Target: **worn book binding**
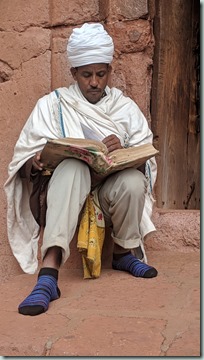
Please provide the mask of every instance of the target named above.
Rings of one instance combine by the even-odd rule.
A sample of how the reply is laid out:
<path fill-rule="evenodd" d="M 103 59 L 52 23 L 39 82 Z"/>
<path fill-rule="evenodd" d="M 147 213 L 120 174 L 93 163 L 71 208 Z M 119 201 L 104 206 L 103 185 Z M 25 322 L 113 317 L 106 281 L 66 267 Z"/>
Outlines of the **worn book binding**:
<path fill-rule="evenodd" d="M 107 175 L 111 173 L 125 168 L 134 166 L 138 167 L 145 163 L 150 158 L 158 154 L 158 150 L 155 149 L 153 145 L 149 143 L 133 147 L 125 148 L 116 150 L 109 153 L 105 144 L 100 141 L 87 139 L 69 138 L 63 138 L 61 139 L 56 139 L 48 140 L 41 154 L 41 159 L 47 174 L 51 173 L 61 161 L 67 158 L 75 158 L 85 162 L 97 173 L 103 175 Z"/>

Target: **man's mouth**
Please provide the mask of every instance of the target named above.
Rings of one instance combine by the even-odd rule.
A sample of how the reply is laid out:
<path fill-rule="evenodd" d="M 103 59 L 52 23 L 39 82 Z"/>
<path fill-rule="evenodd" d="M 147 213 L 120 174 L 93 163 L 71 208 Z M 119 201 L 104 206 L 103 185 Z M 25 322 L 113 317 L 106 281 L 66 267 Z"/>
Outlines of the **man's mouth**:
<path fill-rule="evenodd" d="M 89 89 L 88 92 L 93 93 L 99 93 L 102 91 L 99 89 Z"/>

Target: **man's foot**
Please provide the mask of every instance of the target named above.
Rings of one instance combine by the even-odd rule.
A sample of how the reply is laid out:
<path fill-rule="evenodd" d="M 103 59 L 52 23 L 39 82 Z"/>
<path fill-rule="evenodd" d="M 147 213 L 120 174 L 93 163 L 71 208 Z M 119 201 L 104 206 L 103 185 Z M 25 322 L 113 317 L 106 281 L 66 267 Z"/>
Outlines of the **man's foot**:
<path fill-rule="evenodd" d="M 19 314 L 35 316 L 47 311 L 49 306 L 50 302 L 59 298 L 60 296 L 60 291 L 57 285 L 58 271 L 54 269 L 44 268 L 39 272 L 38 280 L 36 285 L 29 296 L 27 296 L 25 300 L 19 305 L 18 310 Z"/>
<path fill-rule="evenodd" d="M 113 254 L 112 268 L 116 270 L 126 271 L 130 273 L 135 277 L 150 278 L 156 277 L 158 273 L 156 269 L 153 267 L 146 264 L 142 262 L 131 254 L 131 252 L 129 252 L 122 255 L 118 258 L 117 259 L 117 254 L 115 257 Z"/>

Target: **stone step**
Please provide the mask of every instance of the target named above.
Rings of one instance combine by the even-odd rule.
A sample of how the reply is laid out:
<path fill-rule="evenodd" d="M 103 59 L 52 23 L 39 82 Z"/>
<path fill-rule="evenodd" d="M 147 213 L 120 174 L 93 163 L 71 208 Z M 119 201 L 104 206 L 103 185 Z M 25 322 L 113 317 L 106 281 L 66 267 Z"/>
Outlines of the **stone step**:
<path fill-rule="evenodd" d="M 153 214 L 153 220 L 157 229 L 157 231 L 149 236 L 145 242 L 145 248 L 148 256 L 149 251 L 154 250 L 158 251 L 163 250 L 174 251 L 178 251 L 183 253 L 188 252 L 199 252 L 200 246 L 200 210 L 163 210 L 155 208 Z M 1 278 L 0 282 L 1 282 L 17 274 L 21 274 L 22 272 L 17 262 L 13 256 L 9 248 L 6 255 L 2 255 L 2 260 L 0 264 Z M 72 269 L 80 269 L 82 266 L 81 253 L 80 255 L 77 249 L 77 237 L 75 236 L 71 243 L 70 247 L 71 253 L 70 257 L 64 266 L 65 268 Z M 104 268 L 111 268 L 112 251 L 113 245 L 109 229 L 108 228 L 106 238 L 104 244 L 102 258 L 102 264 Z"/>
<path fill-rule="evenodd" d="M 36 275 L 21 274 L 12 278 L 1 286 L 0 313 L 0 336 L 1 340 L 0 351 L 3 356 L 88 356 L 127 356 L 140 357 L 163 356 L 172 357 L 176 356 L 189 357 L 200 356 L 200 274 L 199 253 L 195 252 L 183 253 L 166 251 L 155 251 L 149 250 L 149 261 L 158 269 L 158 277 L 151 279 L 135 278 L 126 272 L 109 269 L 103 269 L 100 277 L 94 280 L 83 280 L 82 269 L 64 269 L 60 272 L 58 285 L 61 291 L 61 298 L 51 303 L 48 311 L 44 314 L 32 317 L 18 314 L 17 309 L 19 303 L 29 294 L 36 282 Z"/>
<path fill-rule="evenodd" d="M 155 208 L 153 214 L 152 218 L 157 230 L 157 231 L 149 235 L 145 241 L 145 247 L 147 254 L 147 258 L 149 250 L 163 250 L 185 252 L 199 252 L 200 246 L 200 210 L 163 210 Z M 104 267 L 110 268 L 111 264 L 113 245 L 110 229 L 107 229 L 107 234 L 104 242 L 102 258 L 102 263 Z M 76 247 L 77 241 L 76 235 L 71 244 L 71 255 L 65 267 L 68 268 L 77 268 L 81 266 L 81 257 Z"/>

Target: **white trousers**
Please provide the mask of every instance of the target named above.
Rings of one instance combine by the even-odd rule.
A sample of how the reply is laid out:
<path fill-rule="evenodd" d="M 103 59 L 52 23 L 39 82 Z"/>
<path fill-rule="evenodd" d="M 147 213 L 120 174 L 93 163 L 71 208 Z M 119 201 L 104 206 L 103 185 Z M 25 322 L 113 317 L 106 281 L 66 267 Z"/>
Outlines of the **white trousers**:
<path fill-rule="evenodd" d="M 46 225 L 44 231 L 42 249 L 41 247 L 42 257 L 44 257 L 49 247 L 58 246 L 62 248 L 62 265 L 67 260 L 70 254 L 70 250 L 69 245 L 74 236 L 78 224 L 79 216 L 85 201 L 91 189 L 91 181 L 90 172 L 88 166 L 80 160 L 72 159 L 67 159 L 60 163 L 53 173 L 48 185 L 47 202 Z M 147 185 L 145 177 L 141 172 L 134 168 L 129 168 L 110 175 L 105 181 L 98 192 L 99 200 L 105 219 L 107 226 L 112 226 L 112 236 L 115 243 L 126 249 L 131 249 L 139 246 L 141 238 L 139 227 L 143 211 L 146 189 Z"/>

